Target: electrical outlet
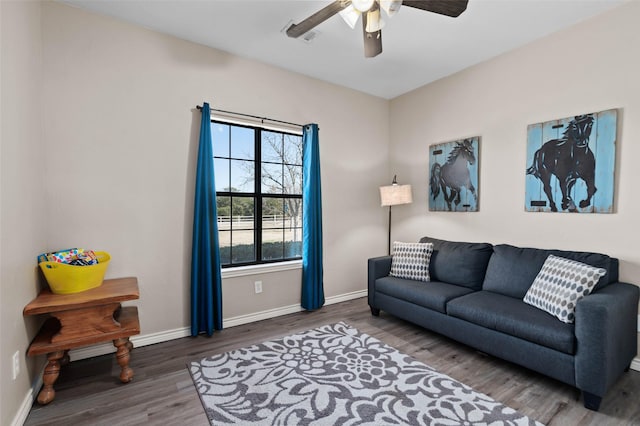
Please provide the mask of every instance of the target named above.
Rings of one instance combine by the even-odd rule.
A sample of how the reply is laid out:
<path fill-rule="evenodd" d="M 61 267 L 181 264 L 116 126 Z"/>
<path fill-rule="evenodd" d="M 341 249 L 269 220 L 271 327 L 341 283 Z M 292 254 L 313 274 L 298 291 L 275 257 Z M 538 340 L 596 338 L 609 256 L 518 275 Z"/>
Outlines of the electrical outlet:
<path fill-rule="evenodd" d="M 12 361 L 13 367 L 13 380 L 17 380 L 16 379 L 20 371 L 20 364 L 19 351 L 16 351 L 13 355 L 13 363 Z"/>
<path fill-rule="evenodd" d="M 257 294 L 262 292 L 262 281 L 255 281 L 254 284 L 255 289 L 255 293 Z"/>

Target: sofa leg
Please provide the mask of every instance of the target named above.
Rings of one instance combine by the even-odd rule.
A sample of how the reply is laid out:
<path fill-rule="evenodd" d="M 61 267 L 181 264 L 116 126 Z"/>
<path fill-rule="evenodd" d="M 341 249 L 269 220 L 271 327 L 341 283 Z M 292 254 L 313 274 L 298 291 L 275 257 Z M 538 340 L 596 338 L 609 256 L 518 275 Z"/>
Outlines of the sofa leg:
<path fill-rule="evenodd" d="M 370 306 L 371 313 L 372 315 L 378 317 L 380 313 L 380 309 Z"/>
<path fill-rule="evenodd" d="M 583 391 L 584 407 L 590 410 L 597 411 L 598 411 L 602 400 L 602 397 Z"/>

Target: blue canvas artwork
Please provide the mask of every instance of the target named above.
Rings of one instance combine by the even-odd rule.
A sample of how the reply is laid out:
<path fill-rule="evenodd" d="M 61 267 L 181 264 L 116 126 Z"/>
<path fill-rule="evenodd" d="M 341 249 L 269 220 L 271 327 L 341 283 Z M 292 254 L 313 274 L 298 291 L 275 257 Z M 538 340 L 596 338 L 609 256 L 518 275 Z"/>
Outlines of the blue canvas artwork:
<path fill-rule="evenodd" d="M 434 211 L 478 212 L 478 172 L 479 168 L 477 156 L 479 147 L 479 136 L 466 139 L 429 146 L 430 171 L 429 178 L 429 210 Z"/>
<path fill-rule="evenodd" d="M 536 212 L 613 213 L 616 132 L 617 128 L 617 109 L 575 116 L 528 126 L 526 183 L 525 196 L 525 211 Z"/>

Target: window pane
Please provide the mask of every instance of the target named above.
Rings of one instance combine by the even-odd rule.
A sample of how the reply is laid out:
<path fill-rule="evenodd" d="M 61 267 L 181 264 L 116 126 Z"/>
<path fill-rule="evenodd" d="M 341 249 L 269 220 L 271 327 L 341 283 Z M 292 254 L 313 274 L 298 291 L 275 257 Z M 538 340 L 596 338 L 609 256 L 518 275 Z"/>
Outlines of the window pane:
<path fill-rule="evenodd" d="M 283 163 L 283 145 L 282 143 L 283 135 L 280 133 L 266 131 L 262 131 L 261 136 L 261 146 L 262 154 L 261 152 L 262 161 L 279 163 Z"/>
<path fill-rule="evenodd" d="M 284 134 L 284 147 L 285 157 L 284 162 L 290 164 L 302 165 L 302 137 L 297 135 L 292 135 Z"/>
<path fill-rule="evenodd" d="M 220 256 L 221 264 L 225 265 L 231 263 L 231 232 L 226 231 L 219 232 Z"/>
<path fill-rule="evenodd" d="M 284 206 L 283 199 L 279 198 L 264 197 L 262 201 L 262 225 L 263 229 L 272 228 L 283 228 Z"/>
<path fill-rule="evenodd" d="M 217 191 L 222 191 L 226 192 L 230 190 L 229 175 L 229 160 L 214 158 L 215 189 Z"/>
<path fill-rule="evenodd" d="M 262 260 L 272 260 L 283 259 L 284 255 L 284 250 L 283 229 L 264 229 L 262 232 Z"/>
<path fill-rule="evenodd" d="M 284 193 L 294 195 L 302 195 L 302 166 L 286 164 L 284 167 L 284 173 L 283 177 L 284 187 Z"/>
<path fill-rule="evenodd" d="M 255 228 L 254 219 L 255 214 L 254 205 L 254 199 L 249 197 L 232 197 L 232 213 L 233 217 L 232 228 L 234 231 L 239 230 L 251 230 Z"/>
<path fill-rule="evenodd" d="M 255 174 L 254 171 L 255 165 L 254 161 L 231 160 L 231 192 L 254 192 L 254 178 Z"/>
<path fill-rule="evenodd" d="M 232 248 L 232 263 L 254 262 L 256 260 L 255 255 L 254 234 L 254 230 L 243 230 L 239 231 L 233 231 Z"/>
<path fill-rule="evenodd" d="M 285 218 L 284 222 L 285 234 L 285 258 L 302 257 L 302 199 L 285 199 Z"/>
<path fill-rule="evenodd" d="M 231 229 L 230 222 L 231 216 L 230 201 L 231 203 L 230 197 L 217 196 L 216 201 L 218 220 L 218 227 L 219 231 L 227 231 Z"/>
<path fill-rule="evenodd" d="M 283 227 L 288 228 L 293 228 L 302 227 L 302 199 L 284 199 L 284 219 L 285 219 Z"/>
<path fill-rule="evenodd" d="M 231 158 L 247 159 L 251 160 L 255 159 L 255 130 L 248 128 L 235 126 L 231 126 Z"/>
<path fill-rule="evenodd" d="M 213 148 L 213 153 L 214 157 L 229 157 L 229 138 L 230 126 L 226 124 L 216 123 L 212 123 L 211 128 Z"/>
<path fill-rule="evenodd" d="M 262 165 L 262 185 L 261 189 L 262 193 L 273 194 L 281 194 L 283 191 L 283 187 L 282 164 L 268 164 L 266 163 Z"/>
<path fill-rule="evenodd" d="M 285 257 L 287 258 L 302 257 L 302 228 L 293 228 L 285 230 Z"/>

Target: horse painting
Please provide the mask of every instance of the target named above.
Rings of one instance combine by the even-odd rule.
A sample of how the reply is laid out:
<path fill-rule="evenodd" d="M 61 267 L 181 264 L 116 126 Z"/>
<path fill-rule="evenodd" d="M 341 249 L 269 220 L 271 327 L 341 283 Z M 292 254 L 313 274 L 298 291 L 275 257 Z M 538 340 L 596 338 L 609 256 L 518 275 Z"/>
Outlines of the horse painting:
<path fill-rule="evenodd" d="M 436 198 L 442 193 L 444 200 L 449 211 L 460 210 L 472 211 L 477 210 L 477 196 L 476 189 L 473 184 L 469 168 L 477 162 L 474 151 L 474 138 L 436 146 L 440 147 L 453 144 L 453 147 L 449 153 L 446 163 L 442 165 L 435 160 L 435 153 L 442 153 L 443 149 L 431 149 L 432 164 L 430 172 L 430 190 L 432 199 L 435 203 Z M 473 204 L 467 202 L 460 207 L 461 199 L 461 192 L 464 187 L 473 197 Z M 475 182 L 477 182 L 477 167 L 476 169 Z"/>
<path fill-rule="evenodd" d="M 533 175 L 542 182 L 544 192 L 548 199 L 551 211 L 558 212 L 557 206 L 554 201 L 551 180 L 552 174 L 557 178 L 562 195 L 561 208 L 570 212 L 576 212 L 577 208 L 571 194 L 572 190 L 578 179 L 582 179 L 586 185 L 586 197 L 578 203 L 580 208 L 585 208 L 591 205 L 592 198 L 596 191 L 595 180 L 596 159 L 589 145 L 589 139 L 591 135 L 594 119 L 592 114 L 574 116 L 567 126 L 561 138 L 547 141 L 534 154 L 533 163 L 526 171 L 528 175 Z"/>
<path fill-rule="evenodd" d="M 536 212 L 543 211 L 589 213 L 613 213 L 613 206 L 617 134 L 617 109 L 608 110 L 533 124 L 527 127 L 527 164 L 525 184 L 525 210 Z"/>

